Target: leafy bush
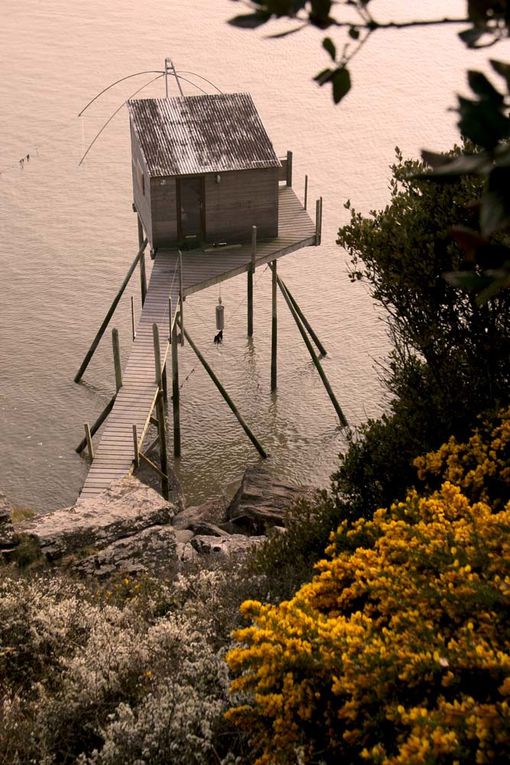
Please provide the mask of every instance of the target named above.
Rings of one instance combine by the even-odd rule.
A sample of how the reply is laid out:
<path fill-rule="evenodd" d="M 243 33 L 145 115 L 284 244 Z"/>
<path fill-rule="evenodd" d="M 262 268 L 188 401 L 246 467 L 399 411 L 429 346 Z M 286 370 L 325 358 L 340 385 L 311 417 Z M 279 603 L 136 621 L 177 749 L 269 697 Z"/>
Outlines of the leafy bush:
<path fill-rule="evenodd" d="M 112 765 L 120 763 L 188 765 L 214 763 L 236 763 L 236 752 L 243 749 L 243 738 L 225 722 L 223 714 L 228 705 L 227 671 L 223 656 L 232 629 L 239 623 L 239 604 L 252 592 L 265 592 L 264 584 L 232 563 L 215 570 L 199 569 L 168 584 L 151 579 L 137 581 L 126 579 L 95 591 L 64 576 L 33 575 L 30 579 L 3 577 L 0 587 L 0 763 L 24 765 L 30 763 L 79 763 L 83 765 Z"/>
<path fill-rule="evenodd" d="M 475 267 L 451 235 L 452 225 L 468 227 L 476 225 L 477 211 L 472 203 L 480 194 L 482 183 L 478 178 L 456 178 L 444 185 L 437 185 L 416 176 L 426 168 L 421 162 L 405 160 L 397 149 L 397 163 L 392 166 L 391 201 L 383 210 L 363 216 L 347 205 L 351 212 L 351 222 L 339 230 L 338 241 L 351 257 L 351 277 L 366 282 L 374 299 L 385 309 L 390 335 L 394 346 L 385 375 L 385 383 L 392 397 L 386 417 L 369 423 L 360 431 L 333 478 L 333 488 L 339 504 L 354 517 L 369 516 L 377 506 L 386 506 L 414 484 L 415 476 L 412 460 L 416 454 L 438 448 L 451 434 L 464 440 L 475 425 L 480 415 L 508 405 L 510 386 L 510 291 L 503 292 L 483 305 L 478 304 L 473 293 L 460 290 L 444 280 L 444 273 Z"/>
<path fill-rule="evenodd" d="M 332 530 L 336 528 L 341 519 L 337 505 L 325 491 L 317 493 L 315 501 L 304 499 L 288 510 L 285 521 L 286 529 L 285 533 L 274 533 L 261 545 L 254 552 L 248 563 L 248 570 L 256 575 L 264 577 L 267 588 L 266 598 L 274 603 L 291 596 L 299 586 L 312 577 L 314 564 L 321 559 Z"/>
<path fill-rule="evenodd" d="M 487 460 L 476 439 L 462 446 L 453 441 L 437 455 L 429 455 L 422 466 L 444 464 L 457 484 L 447 481 L 428 497 L 413 491 L 389 510 L 378 509 L 371 520 L 343 521 L 327 551 L 331 558 L 318 563 L 317 575 L 290 600 L 277 606 L 247 600 L 242 611 L 252 624 L 235 633 L 239 645 L 229 653 L 228 662 L 236 676 L 232 689 L 239 695 L 239 703 L 227 716 L 248 733 L 259 756 L 258 765 L 293 763 L 383 763 L 389 765 L 477 764 L 507 762 L 510 758 L 510 502 L 492 509 L 488 501 L 499 500 L 510 488 L 508 452 L 510 417 L 508 412 L 492 431 L 491 458 Z M 495 489 L 493 464 L 497 464 L 504 491 Z M 484 496 L 487 501 L 472 501 L 460 487 Z"/>

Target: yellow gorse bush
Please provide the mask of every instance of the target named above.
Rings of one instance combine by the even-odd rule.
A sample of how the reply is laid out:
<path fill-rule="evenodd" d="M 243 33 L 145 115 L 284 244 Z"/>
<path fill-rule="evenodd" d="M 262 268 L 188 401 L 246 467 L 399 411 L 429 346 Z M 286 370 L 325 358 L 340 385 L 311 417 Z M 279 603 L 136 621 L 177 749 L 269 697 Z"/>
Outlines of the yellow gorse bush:
<path fill-rule="evenodd" d="M 439 490 L 424 498 L 413 490 L 405 501 L 377 511 L 372 519 L 342 524 L 332 538 L 327 560 L 319 562 L 315 578 L 299 590 L 292 599 L 275 607 L 248 600 L 241 609 L 251 624 L 235 633 L 236 646 L 227 658 L 235 677 L 231 687 L 240 703 L 228 713 L 229 718 L 249 731 L 258 753 L 257 765 L 284 763 L 381 763 L 391 765 L 510 763 L 510 502 L 491 507 L 510 488 L 508 452 L 510 421 L 507 413 L 490 431 L 461 446 L 453 441 L 420 463 L 422 471 L 442 464 L 448 478 Z M 474 501 L 468 496 L 472 487 L 484 500 Z M 480 444 L 490 442 L 488 451 Z"/>

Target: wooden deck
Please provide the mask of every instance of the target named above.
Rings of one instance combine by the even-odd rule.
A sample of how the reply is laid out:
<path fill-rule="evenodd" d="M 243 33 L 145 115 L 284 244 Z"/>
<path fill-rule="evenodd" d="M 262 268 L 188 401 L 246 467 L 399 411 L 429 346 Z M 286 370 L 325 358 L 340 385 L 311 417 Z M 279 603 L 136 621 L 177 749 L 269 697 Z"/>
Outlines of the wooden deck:
<path fill-rule="evenodd" d="M 173 313 L 177 310 L 179 297 L 179 270 L 177 249 L 157 252 L 146 297 L 129 360 L 123 374 L 123 383 L 104 428 L 99 445 L 95 450 L 95 457 L 84 484 L 80 497 L 84 499 L 99 494 L 113 482 L 132 471 L 134 455 L 132 425 L 136 424 L 140 442 L 147 429 L 157 395 L 155 372 L 152 324 L 156 322 L 159 328 L 162 365 L 166 362 L 169 348 L 168 341 L 169 328 L 168 297 L 172 298 Z M 251 243 L 228 249 L 195 250 L 183 253 L 183 291 L 186 296 L 249 270 L 252 256 Z M 280 192 L 279 221 L 279 237 L 257 242 L 256 261 L 257 267 L 301 248 L 315 244 L 315 226 L 290 187 L 281 187 Z"/>
<path fill-rule="evenodd" d="M 185 297 L 213 285 L 231 278 L 249 270 L 251 263 L 251 242 L 240 244 L 230 243 L 228 248 L 216 248 L 198 249 L 182 253 L 183 261 L 183 289 Z M 256 267 L 262 265 L 307 246 L 315 245 L 315 225 L 295 194 L 291 187 L 282 186 L 279 192 L 279 237 L 268 240 L 257 241 L 256 256 Z M 178 251 L 174 250 L 159 250 L 155 260 L 165 257 L 173 268 L 177 267 Z"/>

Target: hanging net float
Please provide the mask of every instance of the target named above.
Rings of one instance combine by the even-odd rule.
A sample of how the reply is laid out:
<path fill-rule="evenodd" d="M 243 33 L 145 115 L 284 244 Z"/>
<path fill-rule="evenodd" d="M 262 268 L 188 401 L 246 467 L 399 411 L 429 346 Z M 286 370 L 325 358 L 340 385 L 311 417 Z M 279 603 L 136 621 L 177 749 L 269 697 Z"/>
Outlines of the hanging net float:
<path fill-rule="evenodd" d="M 221 294 L 218 299 L 218 303 L 215 310 L 216 321 L 216 325 L 217 333 L 214 338 L 214 344 L 221 344 L 223 340 L 224 318 L 224 307 L 222 304 Z"/>
<path fill-rule="evenodd" d="M 222 303 L 221 295 L 218 299 L 218 303 L 215 310 L 216 314 L 216 329 L 221 332 L 224 328 L 224 307 Z"/>

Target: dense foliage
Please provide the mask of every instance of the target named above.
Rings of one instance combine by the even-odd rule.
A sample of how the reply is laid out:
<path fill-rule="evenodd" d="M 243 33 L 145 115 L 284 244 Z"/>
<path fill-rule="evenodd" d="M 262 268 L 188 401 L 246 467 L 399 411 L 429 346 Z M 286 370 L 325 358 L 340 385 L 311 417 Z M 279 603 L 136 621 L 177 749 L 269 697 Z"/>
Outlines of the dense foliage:
<path fill-rule="evenodd" d="M 464 270 L 465 254 L 449 233 L 454 222 L 469 228 L 478 215 L 472 204 L 482 187 L 478 178 L 462 177 L 442 185 L 431 184 L 418 176 L 425 168 L 420 162 L 406 161 L 397 151 L 397 163 L 392 167 L 391 200 L 385 209 L 363 216 L 347 205 L 351 212 L 351 222 L 340 229 L 338 241 L 347 250 L 352 262 L 351 277 L 366 282 L 372 295 L 385 309 L 394 346 L 384 380 L 393 397 L 386 416 L 363 427 L 361 438 L 355 440 L 334 479 L 334 487 L 339 500 L 347 496 L 346 513 L 366 516 L 378 505 L 385 505 L 402 496 L 415 480 L 412 458 L 420 452 L 436 448 L 451 435 L 464 438 L 475 425 L 480 414 L 508 404 L 510 387 L 510 291 L 503 292 L 481 305 L 473 294 L 460 290 L 443 278 L 444 272 Z M 457 149 L 451 156 L 460 156 Z"/>
<path fill-rule="evenodd" d="M 227 658 L 237 677 L 232 687 L 245 698 L 228 716 L 247 730 L 259 755 L 258 765 L 294 763 L 378 763 L 389 765 L 477 764 L 507 762 L 510 757 L 510 502 L 510 411 L 486 434 L 477 434 L 464 446 L 453 440 L 418 463 L 421 470 L 443 468 L 444 484 L 428 497 L 414 491 L 387 510 L 379 509 L 370 520 L 341 523 L 314 580 L 301 588 L 292 599 L 275 607 L 248 600 L 242 608 L 251 625 L 237 632 L 238 645 Z"/>
<path fill-rule="evenodd" d="M 0 588 L 0 764 L 5 765 L 53 764 L 106 765 L 132 764 L 143 765 L 220 765 L 235 765 L 241 738 L 226 726 L 223 715 L 228 706 L 228 679 L 223 654 L 239 615 L 238 608 L 243 599 L 259 591 L 259 582 L 231 564 L 216 570 L 199 569 L 172 582 L 125 579 L 94 590 L 64 575 L 38 574 L 26 579 L 1 573 Z"/>

